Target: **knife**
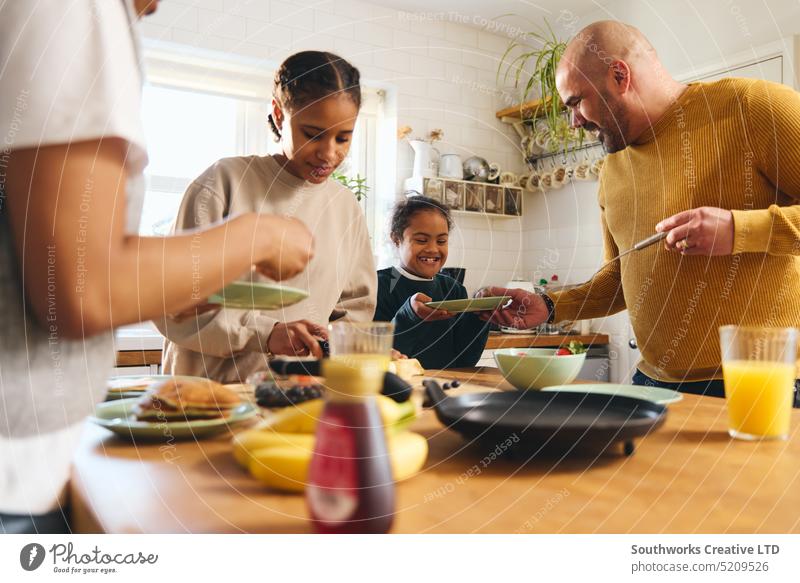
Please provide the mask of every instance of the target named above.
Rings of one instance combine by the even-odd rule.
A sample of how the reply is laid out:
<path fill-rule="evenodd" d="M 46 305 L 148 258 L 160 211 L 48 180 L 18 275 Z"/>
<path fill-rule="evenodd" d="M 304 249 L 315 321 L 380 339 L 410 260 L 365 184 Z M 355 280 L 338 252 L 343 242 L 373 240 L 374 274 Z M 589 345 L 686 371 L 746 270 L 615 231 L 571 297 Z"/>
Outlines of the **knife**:
<path fill-rule="evenodd" d="M 634 251 L 638 251 L 650 246 L 664 239 L 667 235 L 669 231 L 664 231 L 651 236 L 635 244 L 629 249 L 619 254 L 615 257 L 605 262 L 601 267 L 601 269 L 607 265 L 622 258 L 623 257 Z"/>

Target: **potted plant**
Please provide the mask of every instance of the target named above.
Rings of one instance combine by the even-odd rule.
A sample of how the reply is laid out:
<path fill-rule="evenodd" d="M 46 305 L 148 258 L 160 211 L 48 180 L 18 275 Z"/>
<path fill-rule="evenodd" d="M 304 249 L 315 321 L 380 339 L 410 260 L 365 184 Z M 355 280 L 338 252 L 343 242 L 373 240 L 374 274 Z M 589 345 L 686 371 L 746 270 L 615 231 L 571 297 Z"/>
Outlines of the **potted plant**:
<path fill-rule="evenodd" d="M 580 145 L 585 137 L 583 129 L 571 130 L 569 119 L 556 87 L 555 75 L 558 64 L 566 48 L 566 42 L 558 39 L 548 21 L 545 19 L 546 29 L 533 30 L 524 33 L 511 41 L 501 59 L 497 74 L 498 83 L 502 74 L 504 84 L 512 78 L 515 89 L 520 89 L 521 103 L 526 102 L 538 93 L 540 100 L 536 108 L 526 114 L 534 121 L 541 117 L 545 122 L 549 143 L 567 151 L 572 144 Z"/>
<path fill-rule="evenodd" d="M 339 182 L 344 186 L 351 190 L 356 197 L 357 201 L 360 202 L 367 197 L 367 193 L 369 189 L 366 183 L 367 179 L 359 174 L 352 178 L 343 173 L 340 173 L 335 171 L 330 175 L 333 179 Z"/>

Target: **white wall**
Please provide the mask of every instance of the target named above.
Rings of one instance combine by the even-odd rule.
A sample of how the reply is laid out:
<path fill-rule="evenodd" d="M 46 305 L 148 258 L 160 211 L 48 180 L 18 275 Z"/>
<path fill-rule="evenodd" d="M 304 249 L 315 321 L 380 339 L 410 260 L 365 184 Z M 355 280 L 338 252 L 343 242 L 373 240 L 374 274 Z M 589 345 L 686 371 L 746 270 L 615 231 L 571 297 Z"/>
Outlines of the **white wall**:
<path fill-rule="evenodd" d="M 508 42 L 506 38 L 458 23 L 457 13 L 406 13 L 354 0 L 309 2 L 286 2 L 274 0 L 171 0 L 160 3 L 157 13 L 144 19 L 141 26 L 146 37 L 214 50 L 230 52 L 265 60 L 265 67 L 274 67 L 293 52 L 306 49 L 327 50 L 340 54 L 359 68 L 364 82 L 387 83 L 397 88 L 398 124 L 412 126 L 415 136 L 423 136 L 432 128 L 443 128 L 445 140 L 437 145 L 444 152 L 456 152 L 464 157 L 477 154 L 514 172 L 523 170 L 516 137 L 511 128 L 495 120 L 495 111 L 507 105 L 496 94 L 495 70 Z M 521 223 L 517 220 L 489 222 L 485 220 L 459 217 L 449 266 L 467 267 L 468 287 L 473 290 L 480 284 L 500 284 L 510 279 L 521 252 Z M 398 147 L 395 197 L 402 193 L 402 180 L 410 176 L 413 159 L 410 147 L 405 142 Z"/>
<path fill-rule="evenodd" d="M 653 2 L 644 2 L 640 0 L 612 0 L 596 10 L 579 16 L 580 25 L 603 19 L 616 19 L 633 25 L 640 29 L 654 45 L 667 69 L 677 75 L 708 64 L 725 64 L 732 55 L 753 49 L 800 32 L 800 4 L 795 0 L 676 0 Z"/>

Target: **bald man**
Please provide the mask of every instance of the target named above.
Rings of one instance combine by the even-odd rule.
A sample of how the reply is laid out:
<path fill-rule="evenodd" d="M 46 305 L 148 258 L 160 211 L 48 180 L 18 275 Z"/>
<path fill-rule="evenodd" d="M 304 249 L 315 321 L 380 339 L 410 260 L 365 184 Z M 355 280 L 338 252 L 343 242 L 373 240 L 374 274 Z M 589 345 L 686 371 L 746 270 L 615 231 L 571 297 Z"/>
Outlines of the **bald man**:
<path fill-rule="evenodd" d="M 605 21 L 586 26 L 568 45 L 555 74 L 559 93 L 570 112 L 573 126 L 596 132 L 608 155 L 600 178 L 599 197 L 606 262 L 656 232 L 667 232 L 664 247 L 656 245 L 604 265 L 590 281 L 571 290 L 542 295 L 495 288 L 480 293 L 513 295 L 512 305 L 491 317 L 499 324 L 527 328 L 546 322 L 603 317 L 627 309 L 642 356 L 633 382 L 723 397 L 718 327 L 729 324 L 777 327 L 800 327 L 800 95 L 786 86 L 767 82 L 732 78 L 710 83 L 683 84 L 673 79 L 662 65 L 654 48 L 636 28 L 619 22 Z"/>

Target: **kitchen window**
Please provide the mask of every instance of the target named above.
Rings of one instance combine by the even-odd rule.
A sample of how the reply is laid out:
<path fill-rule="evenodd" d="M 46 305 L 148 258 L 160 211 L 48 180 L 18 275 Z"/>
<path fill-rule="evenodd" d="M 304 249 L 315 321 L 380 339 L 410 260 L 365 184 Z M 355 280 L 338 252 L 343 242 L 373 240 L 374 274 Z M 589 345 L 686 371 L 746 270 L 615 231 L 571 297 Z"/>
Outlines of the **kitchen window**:
<path fill-rule="evenodd" d="M 148 81 L 143 90 L 143 118 L 150 162 L 145 172 L 147 186 L 139 234 L 161 236 L 169 233 L 185 190 L 192 180 L 219 158 L 232 156 L 273 154 L 279 151 L 266 122 L 271 105 L 272 69 L 256 62 L 217 55 L 208 56 L 205 51 L 181 50 L 155 43 L 145 51 Z M 383 114 L 384 90 L 362 86 L 362 106 L 348 158 L 341 168 L 350 176 L 358 174 L 367 178 L 368 196 L 361 201 L 374 247 L 377 216 L 384 205 L 378 205 L 381 190 L 376 182 L 378 130 Z"/>

